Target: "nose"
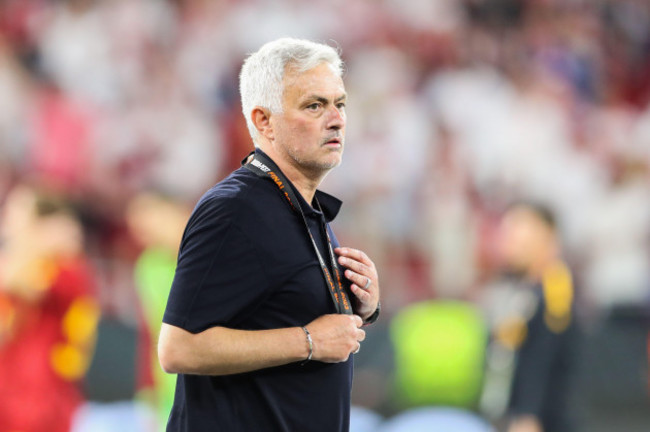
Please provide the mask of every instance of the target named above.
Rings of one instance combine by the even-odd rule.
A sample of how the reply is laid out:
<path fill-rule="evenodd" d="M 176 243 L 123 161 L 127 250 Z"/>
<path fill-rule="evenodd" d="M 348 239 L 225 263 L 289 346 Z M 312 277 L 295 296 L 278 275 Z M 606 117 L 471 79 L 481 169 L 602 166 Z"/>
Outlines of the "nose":
<path fill-rule="evenodd" d="M 346 121 L 345 113 L 342 108 L 339 108 L 333 104 L 328 111 L 327 125 L 327 129 L 331 129 L 338 130 L 344 128 Z"/>

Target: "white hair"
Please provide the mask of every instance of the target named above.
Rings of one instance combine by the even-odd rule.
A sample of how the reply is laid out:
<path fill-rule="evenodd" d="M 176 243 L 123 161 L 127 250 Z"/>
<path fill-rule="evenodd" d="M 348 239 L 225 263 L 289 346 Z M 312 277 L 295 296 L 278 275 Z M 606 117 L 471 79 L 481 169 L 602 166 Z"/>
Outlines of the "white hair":
<path fill-rule="evenodd" d="M 282 38 L 266 43 L 256 52 L 248 56 L 244 62 L 240 74 L 240 89 L 242 109 L 251 136 L 255 145 L 257 146 L 258 131 L 252 121 L 251 112 L 257 106 L 268 109 L 273 113 L 282 113 L 283 82 L 282 82 L 287 66 L 295 67 L 298 72 L 305 72 L 318 66 L 322 63 L 328 63 L 339 77 L 343 74 L 343 63 L 337 51 L 331 46 L 302 39 Z"/>

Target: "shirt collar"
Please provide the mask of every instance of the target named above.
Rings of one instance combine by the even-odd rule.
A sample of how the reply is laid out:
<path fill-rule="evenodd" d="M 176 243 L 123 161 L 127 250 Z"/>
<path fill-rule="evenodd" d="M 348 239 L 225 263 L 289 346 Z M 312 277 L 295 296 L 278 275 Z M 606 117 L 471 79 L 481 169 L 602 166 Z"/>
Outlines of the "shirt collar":
<path fill-rule="evenodd" d="M 335 197 L 331 195 L 321 191 L 317 190 L 315 194 L 315 199 L 319 202 L 322 209 L 325 220 L 329 223 L 329 222 L 333 221 L 338 214 L 342 205 L 342 201 Z M 313 206 L 309 206 L 314 212 L 321 213 L 311 207 Z"/>
<path fill-rule="evenodd" d="M 315 192 L 314 200 L 317 200 L 321 207 L 323 216 L 328 223 L 334 220 L 338 214 L 342 205 L 342 201 L 335 197 L 319 190 Z M 302 209 L 306 216 L 318 215 L 322 213 L 313 207 L 314 206 L 308 204 L 290 180 L 287 179 L 295 193 Z M 254 153 L 259 153 L 271 159 L 269 155 L 263 152 L 260 148 L 256 148 Z"/>

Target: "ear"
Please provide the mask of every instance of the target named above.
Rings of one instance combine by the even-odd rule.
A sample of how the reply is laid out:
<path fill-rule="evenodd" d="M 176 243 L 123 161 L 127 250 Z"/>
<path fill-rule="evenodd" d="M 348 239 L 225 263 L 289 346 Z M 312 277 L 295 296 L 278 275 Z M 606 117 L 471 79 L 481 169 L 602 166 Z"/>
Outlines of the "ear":
<path fill-rule="evenodd" d="M 251 117 L 252 121 L 260 135 L 265 137 L 268 141 L 272 141 L 274 138 L 274 134 L 272 125 L 270 120 L 271 114 L 268 109 L 257 106 L 251 111 Z"/>

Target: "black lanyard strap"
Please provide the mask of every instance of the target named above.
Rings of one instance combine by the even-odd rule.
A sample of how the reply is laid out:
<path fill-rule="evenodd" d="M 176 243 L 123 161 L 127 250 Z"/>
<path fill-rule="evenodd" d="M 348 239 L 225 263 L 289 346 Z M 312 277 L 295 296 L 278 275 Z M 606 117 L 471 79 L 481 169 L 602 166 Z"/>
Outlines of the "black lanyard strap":
<path fill-rule="evenodd" d="M 260 152 L 254 152 L 245 159 L 243 166 L 260 177 L 267 178 L 272 180 L 292 209 L 301 216 L 322 270 L 323 276 L 328 287 L 329 291 L 338 313 L 347 314 L 353 313 L 348 294 L 343 287 L 331 239 L 327 229 L 325 231 L 332 269 L 334 277 L 327 266 L 321 254 L 309 227 L 305 214 L 287 178 L 272 160 Z M 320 205 L 316 199 L 316 203 L 321 211 Z"/>

